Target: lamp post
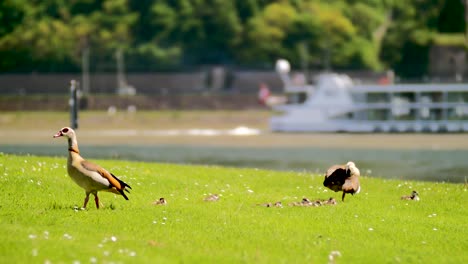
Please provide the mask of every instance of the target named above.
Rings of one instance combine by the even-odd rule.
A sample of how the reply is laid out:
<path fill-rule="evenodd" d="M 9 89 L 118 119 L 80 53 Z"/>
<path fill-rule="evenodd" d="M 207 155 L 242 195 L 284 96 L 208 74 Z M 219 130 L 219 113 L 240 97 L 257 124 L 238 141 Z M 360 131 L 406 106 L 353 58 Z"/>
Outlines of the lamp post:
<path fill-rule="evenodd" d="M 77 87 L 77 83 L 75 80 L 71 80 L 70 91 L 70 97 L 69 102 L 70 110 L 70 114 L 71 128 L 76 129 L 78 128 L 78 100 L 77 95 L 78 91 Z"/>

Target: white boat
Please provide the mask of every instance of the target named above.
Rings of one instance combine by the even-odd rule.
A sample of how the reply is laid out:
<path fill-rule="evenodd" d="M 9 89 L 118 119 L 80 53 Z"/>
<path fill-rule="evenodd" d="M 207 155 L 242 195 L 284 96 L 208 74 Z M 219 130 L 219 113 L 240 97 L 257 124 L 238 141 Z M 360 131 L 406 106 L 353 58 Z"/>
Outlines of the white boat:
<path fill-rule="evenodd" d="M 285 84 L 284 93 L 287 99 L 286 103 L 272 106 L 277 113 L 270 119 L 270 127 L 272 131 L 281 132 L 464 132 L 468 131 L 468 83 L 446 84 L 408 84 L 364 85 L 354 84 L 349 76 L 333 73 L 319 74 L 315 85 L 306 85 L 298 86 L 292 85 L 285 69 L 282 71 L 278 61 L 277 69 Z"/>

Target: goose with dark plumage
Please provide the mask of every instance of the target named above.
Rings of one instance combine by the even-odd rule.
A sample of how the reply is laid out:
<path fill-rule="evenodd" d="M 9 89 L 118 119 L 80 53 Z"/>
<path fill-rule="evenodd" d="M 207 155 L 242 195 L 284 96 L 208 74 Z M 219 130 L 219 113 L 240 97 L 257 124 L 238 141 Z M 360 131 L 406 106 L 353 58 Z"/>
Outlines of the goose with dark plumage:
<path fill-rule="evenodd" d="M 359 183 L 360 171 L 356 166 L 354 162 L 350 161 L 345 165 L 333 165 L 327 170 L 323 184 L 326 187 L 336 192 L 343 191 L 342 201 L 344 201 L 345 196 L 348 192 L 353 195 L 360 192 L 360 181 Z"/>

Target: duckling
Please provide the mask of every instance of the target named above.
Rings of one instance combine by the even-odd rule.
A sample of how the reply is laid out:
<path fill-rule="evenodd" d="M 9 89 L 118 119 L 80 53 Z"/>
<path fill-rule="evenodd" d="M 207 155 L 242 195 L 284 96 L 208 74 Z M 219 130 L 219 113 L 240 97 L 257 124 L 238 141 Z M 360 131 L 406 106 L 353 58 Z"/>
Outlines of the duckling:
<path fill-rule="evenodd" d="M 277 207 L 283 207 L 282 202 L 280 201 L 278 201 L 274 203 L 274 206 Z"/>
<path fill-rule="evenodd" d="M 411 194 L 412 195 L 402 196 L 401 199 L 404 200 L 413 200 L 418 201 L 420 200 L 419 195 L 417 191 L 413 190 Z"/>
<path fill-rule="evenodd" d="M 335 205 L 337 204 L 336 200 L 332 197 L 331 197 L 323 203 L 330 205 Z"/>
<path fill-rule="evenodd" d="M 161 198 L 158 199 L 160 200 L 157 200 L 151 204 L 155 205 L 165 205 L 167 204 L 167 200 L 166 202 L 165 198 L 161 197 Z"/>
<path fill-rule="evenodd" d="M 220 197 L 218 194 L 211 194 L 213 195 L 206 196 L 204 199 L 204 201 L 218 201 Z"/>
<path fill-rule="evenodd" d="M 311 201 L 307 198 L 303 198 L 301 201 L 301 205 L 304 206 L 308 206 L 313 205 L 313 202 Z"/>
<path fill-rule="evenodd" d="M 269 203 L 257 204 L 258 206 L 269 207 L 283 207 L 281 201 L 278 201 L 274 203 L 270 203 L 269 201 Z"/>

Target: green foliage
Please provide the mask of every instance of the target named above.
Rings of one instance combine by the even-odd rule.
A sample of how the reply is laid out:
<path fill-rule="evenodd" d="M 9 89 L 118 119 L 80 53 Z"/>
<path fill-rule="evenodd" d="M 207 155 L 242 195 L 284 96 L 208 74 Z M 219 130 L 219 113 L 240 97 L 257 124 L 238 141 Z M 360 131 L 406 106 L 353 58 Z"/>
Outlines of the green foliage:
<path fill-rule="evenodd" d="M 331 252 L 337 252 L 336 262 L 351 263 L 392 263 L 397 262 L 466 263 L 468 259 L 466 254 L 468 229 L 466 221 L 468 212 L 464 204 L 467 198 L 466 186 L 458 184 L 388 180 L 361 177 L 362 190 L 360 194 L 347 197 L 345 202 L 340 202 L 335 206 L 307 207 L 293 207 L 287 205 L 305 197 L 316 199 L 339 198 L 341 194 L 329 191 L 322 186 L 323 176 L 305 173 L 279 172 L 263 170 L 114 161 L 96 161 L 131 185 L 133 189 L 128 201 L 113 194 L 101 193 L 100 197 L 103 207 L 97 211 L 91 204 L 87 210 L 77 209 L 83 202 L 84 192 L 72 182 L 66 174 L 66 157 L 15 156 L 0 154 L 0 182 L 2 186 L 0 218 L 0 230 L 4 235 L 0 244 L 0 252 L 3 261 L 10 263 L 43 262 L 62 263 L 78 262 L 187 263 L 238 263 L 242 262 L 271 263 L 283 262 L 296 263 L 328 263 Z M 420 193 L 421 201 L 402 201 L 399 196 L 408 194 L 414 189 Z M 202 199 L 211 192 L 223 195 L 218 202 L 206 202 Z M 266 208 L 256 204 L 283 201 L 284 208 Z M 161 196 L 169 200 L 166 206 L 151 205 Z"/>
<path fill-rule="evenodd" d="M 268 65 L 272 67 L 277 58 L 282 57 L 290 60 L 294 67 L 311 65 L 318 68 L 329 67 L 373 69 L 395 68 L 398 74 L 410 74 L 404 68 L 407 64 L 423 73 L 427 67 L 427 61 L 422 54 L 416 58 L 410 54 L 399 54 L 411 51 L 403 46 L 422 47 L 425 52 L 432 43 L 438 43 L 433 37 L 439 33 L 459 34 L 465 32 L 464 9 L 461 1 L 379 0 L 285 0 L 277 1 L 255 0 L 236 1 L 216 0 L 115 0 L 96 1 L 91 0 L 64 1 L 60 0 L 36 1 L 7 0 L 0 2 L 0 71 L 78 71 L 81 67 L 81 56 L 90 49 L 91 71 L 115 70 L 112 62 L 117 49 L 127 53 L 128 70 L 137 71 L 160 69 L 173 69 L 210 64 L 228 64 L 252 66 Z"/>
<path fill-rule="evenodd" d="M 460 33 L 456 34 L 434 34 L 432 39 L 434 43 L 444 46 L 459 46 L 461 47 L 466 46 L 466 40 L 464 35 Z"/>

